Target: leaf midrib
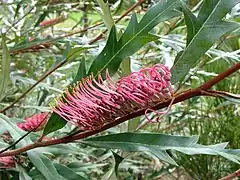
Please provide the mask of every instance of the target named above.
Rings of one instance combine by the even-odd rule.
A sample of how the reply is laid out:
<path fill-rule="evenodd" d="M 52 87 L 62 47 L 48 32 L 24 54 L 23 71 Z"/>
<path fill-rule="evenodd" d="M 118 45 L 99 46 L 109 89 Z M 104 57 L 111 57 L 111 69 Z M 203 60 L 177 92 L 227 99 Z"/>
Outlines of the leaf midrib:
<path fill-rule="evenodd" d="M 96 78 L 108 65 L 122 50 L 123 49 L 134 39 L 140 34 L 141 34 L 142 31 L 146 29 L 146 27 L 147 27 L 156 19 L 172 7 L 176 4 L 177 4 L 179 0 L 178 0 L 175 2 L 166 9 L 152 20 L 137 33 L 136 34 L 135 36 L 134 36 L 124 45 L 116 52 L 114 56 L 112 56 L 108 62 L 102 67 L 94 77 Z M 139 25 L 139 24 L 141 21 L 137 24 Z"/>

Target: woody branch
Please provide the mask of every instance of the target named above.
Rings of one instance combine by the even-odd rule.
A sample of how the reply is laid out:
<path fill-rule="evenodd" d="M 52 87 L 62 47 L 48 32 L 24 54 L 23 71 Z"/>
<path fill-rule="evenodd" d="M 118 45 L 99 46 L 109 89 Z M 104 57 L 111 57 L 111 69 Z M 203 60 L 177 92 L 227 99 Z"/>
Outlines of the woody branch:
<path fill-rule="evenodd" d="M 53 140 L 46 141 L 40 142 L 36 142 L 32 144 L 14 150 L 10 150 L 2 153 L 1 152 L 0 157 L 9 156 L 14 156 L 35 148 L 49 146 L 64 143 L 68 143 L 73 142 L 80 139 L 83 139 L 96 134 L 110 128 L 115 126 L 125 121 L 130 119 L 144 114 L 145 113 L 145 109 L 141 109 L 141 110 L 136 111 L 125 116 L 124 117 L 118 118 L 114 121 L 105 125 L 98 129 L 92 131 L 90 130 L 82 132 L 79 133 L 72 136 L 68 136 Z M 217 76 L 208 81 L 199 87 L 195 89 L 191 89 L 183 92 L 179 94 L 174 97 L 173 104 L 175 104 L 196 96 L 219 96 L 216 94 L 212 93 L 212 91 L 208 91 L 210 88 L 224 79 L 240 69 L 240 63 L 236 63 L 232 67 L 221 73 Z M 172 100 L 170 99 L 169 101 L 161 103 L 155 105 L 155 106 L 151 108 L 155 110 L 160 109 L 166 107 L 170 104 Z"/>

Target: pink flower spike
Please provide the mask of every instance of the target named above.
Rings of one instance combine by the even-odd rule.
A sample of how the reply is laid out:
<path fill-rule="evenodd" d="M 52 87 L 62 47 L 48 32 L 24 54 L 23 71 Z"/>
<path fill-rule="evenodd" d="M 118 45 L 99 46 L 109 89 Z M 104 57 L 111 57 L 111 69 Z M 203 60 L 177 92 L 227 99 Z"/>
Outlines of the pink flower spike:
<path fill-rule="evenodd" d="M 79 82 L 69 90 L 66 90 L 62 98 L 57 98 L 55 107 L 52 110 L 68 121 L 78 126 L 83 130 L 94 130 L 100 128 L 106 124 L 115 121 L 115 119 L 120 118 L 128 114 L 137 110 L 146 109 L 150 110 L 152 106 L 158 103 L 167 101 L 173 98 L 173 92 L 170 80 L 171 76 L 169 69 L 166 66 L 158 64 L 150 68 L 143 69 L 138 72 L 131 73 L 129 76 L 122 78 L 116 82 L 112 80 L 107 70 L 106 73 L 106 80 L 105 82 L 99 74 L 97 81 L 92 75 Z"/>
<path fill-rule="evenodd" d="M 13 157 L 11 156 L 7 156 L 3 157 L 0 157 L 0 168 L 10 168 L 15 167 L 15 161 Z"/>
<path fill-rule="evenodd" d="M 25 122 L 18 123 L 17 126 L 21 129 L 25 131 L 29 131 L 33 130 L 35 131 L 39 131 L 43 129 L 44 129 L 44 128 L 46 124 L 48 119 L 47 117 L 49 113 L 47 112 L 42 113 L 34 114 L 33 116 L 26 118 L 25 117 Z"/>

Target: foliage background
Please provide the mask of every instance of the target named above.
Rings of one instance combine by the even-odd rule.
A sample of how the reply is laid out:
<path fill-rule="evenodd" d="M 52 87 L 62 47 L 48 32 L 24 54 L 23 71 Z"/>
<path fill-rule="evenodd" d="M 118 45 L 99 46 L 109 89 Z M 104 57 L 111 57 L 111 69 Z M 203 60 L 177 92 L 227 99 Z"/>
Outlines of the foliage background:
<path fill-rule="evenodd" d="M 65 88 L 72 83 L 76 76 L 81 77 L 78 73 L 81 68 L 81 62 L 85 62 L 88 70 L 94 59 L 101 51 L 105 45 L 109 32 L 105 33 L 101 39 L 90 45 L 88 44 L 107 28 L 104 24 L 95 27 L 81 33 L 80 30 L 102 22 L 102 18 L 97 11 L 98 3 L 90 0 L 73 1 L 55 0 L 49 1 L 23 0 L 7 1 L 1 0 L 0 5 L 0 24 L 2 32 L 6 32 L 6 42 L 11 54 L 10 75 L 6 92 L 0 103 L 0 110 L 8 106 L 21 95 L 45 73 L 67 57 L 76 49 L 81 51 L 75 55 L 65 64 L 50 75 L 12 108 L 4 114 L 9 117 L 9 121 L 15 123 L 21 121 L 25 117 L 32 115 L 40 111 L 50 111 L 49 104 L 54 103 L 54 98 L 62 93 Z M 238 102 L 226 100 L 222 98 L 195 97 L 175 105 L 159 124 L 149 124 L 143 128 L 141 132 L 163 133 L 175 135 L 200 135 L 199 143 L 207 145 L 228 142 L 228 148 L 235 149 L 240 149 L 240 107 Z M 217 156 L 201 155 L 190 156 L 181 154 L 171 155 L 179 166 L 175 166 L 161 161 L 153 155 L 139 152 L 135 153 L 130 153 L 113 150 L 124 158 L 118 169 L 118 176 L 122 179 L 197 179 L 201 177 L 205 179 L 217 179 L 239 169 L 239 164 L 229 161 Z M 115 162 L 111 151 L 100 148 L 95 148 L 79 143 L 72 143 L 67 145 L 63 144 L 51 147 L 40 148 L 39 152 L 46 152 L 40 158 L 47 168 L 52 167 L 59 177 L 69 179 L 77 179 L 83 177 L 90 179 L 100 179 L 115 178 L 114 167 Z M 158 39 L 146 45 L 129 58 L 124 60 L 114 77 L 115 79 L 138 70 L 143 67 L 149 67 L 157 63 L 163 63 L 171 66 L 176 56 L 185 46 L 186 35 L 187 31 L 183 15 L 158 24 L 151 32 L 158 35 Z M 234 63 L 239 62 L 240 56 L 239 48 L 240 44 L 239 37 L 239 28 L 218 40 L 212 48 L 203 56 L 195 67 L 190 71 L 190 75 L 181 86 L 181 90 L 197 87 L 212 77 L 225 70 Z M 1 178 L 24 179 L 46 179 L 30 157 L 30 161 L 27 159 L 11 171 L 1 170 Z M 240 94 L 240 77 L 238 72 L 216 85 L 213 89 Z M 138 117 L 133 120 L 123 123 L 100 134 L 101 135 L 133 131 L 140 121 L 144 121 L 144 117 Z M 133 5 L 136 1 L 113 0 L 109 2 L 114 20 L 124 13 L 126 9 Z M 134 10 L 139 20 L 150 7 L 159 1 L 153 0 L 144 2 Z M 238 3 L 224 19 L 239 22 L 240 7 Z M 70 124 L 51 134 L 51 136 L 60 137 L 75 129 Z M 126 15 L 116 26 L 117 31 L 122 34 L 130 19 L 130 15 Z M 195 0 L 189 0 L 187 3 L 194 13 L 198 13 L 201 1 Z M 56 18 L 61 20 L 56 25 L 40 26 L 41 21 Z M 7 143 L 12 143 L 12 139 L 7 142 L 3 138 L 0 143 L 1 148 L 5 147 Z M 38 133 L 31 133 L 29 137 L 34 140 L 38 137 Z M 5 127 L 1 125 L 0 133 L 4 138 Z M 71 172 L 74 177 L 66 176 L 66 172 Z M 53 166 L 48 164 L 54 162 Z M 119 156 L 115 155 L 115 160 Z"/>

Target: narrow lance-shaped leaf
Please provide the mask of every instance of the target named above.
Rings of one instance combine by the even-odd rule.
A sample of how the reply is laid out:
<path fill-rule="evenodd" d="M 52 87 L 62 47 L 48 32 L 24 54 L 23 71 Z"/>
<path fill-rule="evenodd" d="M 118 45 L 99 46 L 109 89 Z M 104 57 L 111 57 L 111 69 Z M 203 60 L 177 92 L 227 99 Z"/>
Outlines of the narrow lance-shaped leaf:
<path fill-rule="evenodd" d="M 109 5 L 109 4 L 107 1 L 106 3 L 102 0 L 97 0 L 97 2 L 99 5 L 101 9 L 102 10 L 97 10 L 99 9 L 95 8 L 97 11 L 99 15 L 100 15 L 104 22 L 104 23 L 108 29 L 109 30 L 110 30 L 114 23 L 114 21 L 112 17 L 111 12 Z"/>
<path fill-rule="evenodd" d="M 27 152 L 29 158 L 34 165 L 41 173 L 46 179 L 47 180 L 51 180 L 56 179 L 60 180 L 64 180 L 66 179 L 59 175 L 57 171 L 53 164 L 53 162 L 44 155 L 38 152 L 31 150 Z"/>
<path fill-rule="evenodd" d="M 179 0 L 162 0 L 147 12 L 138 24 L 136 16 L 137 15 L 133 14 L 131 19 L 127 28 L 119 40 L 117 40 L 116 28 L 113 26 L 108 39 L 105 47 L 102 51 L 97 57 L 92 64 L 89 70 L 89 76 L 92 72 L 95 76 L 101 73 L 104 78 L 106 68 L 112 76 L 118 69 L 122 61 L 127 57 L 133 54 L 141 48 L 141 47 L 149 42 L 150 42 L 155 40 L 159 38 L 149 33 L 149 31 L 155 27 L 155 26 L 161 22 L 179 15 L 181 14 L 175 10 L 181 6 Z"/>
<path fill-rule="evenodd" d="M 115 166 L 114 168 L 116 177 L 118 177 L 118 169 L 119 165 L 124 159 L 124 158 L 120 156 L 116 153 L 112 151 L 114 157 L 115 163 L 114 162 Z"/>
<path fill-rule="evenodd" d="M 197 136 L 189 136 L 191 137 L 183 136 L 176 136 L 163 134 L 143 133 L 121 133 L 117 134 L 96 137 L 88 138 L 83 141 L 83 143 L 96 147 L 114 149 L 120 149 L 124 151 L 128 151 L 132 152 L 133 151 L 150 152 L 156 156 L 160 159 L 172 164 L 176 165 L 175 161 L 167 154 L 166 150 L 173 150 L 181 152 L 190 155 L 198 154 L 219 155 L 224 157 L 236 163 L 240 163 L 240 156 L 236 155 L 236 153 L 231 153 L 229 150 L 225 149 L 226 143 L 222 144 L 212 145 L 208 146 L 197 144 L 198 138 Z"/>
<path fill-rule="evenodd" d="M 190 10 L 184 2 L 183 4 L 183 10 L 185 21 L 187 28 L 187 46 L 190 43 L 196 33 L 196 32 L 198 29 L 198 23 L 196 17 L 192 14 Z"/>
<path fill-rule="evenodd" d="M 56 163 L 54 163 L 54 165 L 57 170 L 61 176 L 62 176 L 68 180 L 86 180 L 86 179 L 75 172 L 71 169 L 64 165 Z"/>
<path fill-rule="evenodd" d="M 0 103 L 2 99 L 5 95 L 5 91 L 6 93 L 7 86 L 10 80 L 10 61 L 11 63 L 9 51 L 7 47 L 5 39 L 5 35 L 3 33 L 2 36 L 2 59 L 0 61 Z"/>
<path fill-rule="evenodd" d="M 103 136 L 90 138 L 84 140 L 84 143 L 97 147 L 106 148 L 117 149 L 115 148 L 120 149 L 124 151 L 131 151 L 129 152 L 136 151 L 149 152 L 153 154 L 160 159 L 167 162 L 172 164 L 177 165 L 175 161 L 171 158 L 165 150 L 169 150 L 164 148 L 175 146 L 176 147 L 187 147 L 192 144 L 194 144 L 197 142 L 198 138 L 197 136 L 188 137 L 178 136 L 174 136 L 162 134 L 153 134 L 147 133 L 149 134 L 133 133 L 119 133 L 119 134 Z"/>
<path fill-rule="evenodd" d="M 80 63 L 77 73 L 72 83 L 70 84 L 73 84 L 78 81 L 83 80 L 81 79 L 86 77 L 86 65 L 84 57 L 83 58 Z"/>
<path fill-rule="evenodd" d="M 67 123 L 67 121 L 65 121 L 62 117 L 57 114 L 53 112 L 46 125 L 44 129 L 43 135 L 46 135 L 55 131 L 64 127 Z"/>
<path fill-rule="evenodd" d="M 216 40 L 225 34 L 232 31 L 237 28 L 240 27 L 238 23 L 223 21 L 222 19 L 231 9 L 235 5 L 240 2 L 240 0 L 205 0 L 203 5 L 196 20 L 194 20 L 193 15 L 187 8 L 184 2 L 182 2 L 182 5 L 185 16 L 186 24 L 188 26 L 195 26 L 193 27 L 188 27 L 188 33 L 189 33 L 187 41 L 187 46 L 178 58 L 176 58 L 174 65 L 172 68 L 172 82 L 173 84 L 179 81 L 182 81 L 185 76 L 189 70 L 195 66 L 199 62 L 199 58 L 214 44 Z M 194 28 L 196 29 L 190 32 L 189 29 Z"/>

